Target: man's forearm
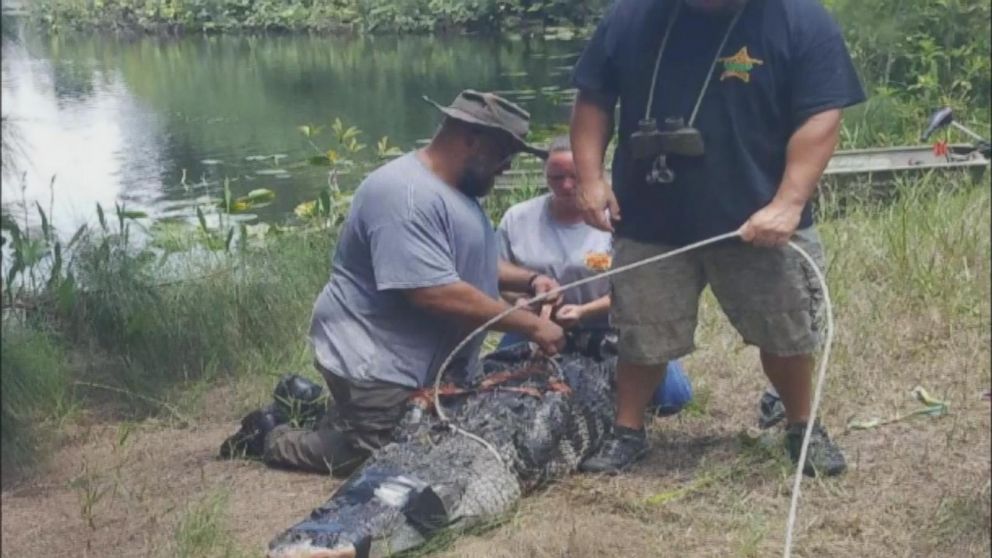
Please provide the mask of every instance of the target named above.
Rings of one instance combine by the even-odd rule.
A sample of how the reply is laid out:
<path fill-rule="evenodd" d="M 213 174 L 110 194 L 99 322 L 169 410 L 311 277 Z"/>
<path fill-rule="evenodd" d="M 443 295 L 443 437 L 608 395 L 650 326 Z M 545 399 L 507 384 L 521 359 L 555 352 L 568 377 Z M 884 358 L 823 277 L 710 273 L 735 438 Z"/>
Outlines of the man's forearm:
<path fill-rule="evenodd" d="M 775 197 L 776 202 L 797 207 L 804 207 L 815 191 L 822 174 L 835 150 L 839 135 L 841 120 L 841 112 L 838 108 L 813 115 L 804 122 L 793 134 L 788 142 L 786 166 L 781 183 Z"/>
<path fill-rule="evenodd" d="M 504 301 L 491 298 L 463 280 L 451 284 L 435 287 L 429 287 L 407 291 L 407 296 L 413 305 L 427 312 L 453 320 L 469 328 L 476 328 L 507 309 L 509 305 Z M 519 333 L 528 334 L 536 328 L 538 317 L 526 311 L 517 311 L 509 314 L 496 323 L 492 328 L 502 331 L 511 331 Z"/>
<path fill-rule="evenodd" d="M 584 316 L 589 317 L 597 317 L 607 313 L 609 310 L 611 303 L 611 298 L 609 294 L 607 294 L 584 305 Z"/>
<path fill-rule="evenodd" d="M 510 291 L 527 293 L 532 291 L 530 281 L 536 273 L 534 271 L 521 267 L 507 261 L 500 259 L 498 264 L 499 284 L 500 291 Z"/>
<path fill-rule="evenodd" d="M 604 174 L 604 157 L 613 129 L 613 112 L 604 101 L 592 93 L 579 91 L 573 109 L 570 126 L 570 137 L 574 160 L 579 181 L 598 179 Z"/>

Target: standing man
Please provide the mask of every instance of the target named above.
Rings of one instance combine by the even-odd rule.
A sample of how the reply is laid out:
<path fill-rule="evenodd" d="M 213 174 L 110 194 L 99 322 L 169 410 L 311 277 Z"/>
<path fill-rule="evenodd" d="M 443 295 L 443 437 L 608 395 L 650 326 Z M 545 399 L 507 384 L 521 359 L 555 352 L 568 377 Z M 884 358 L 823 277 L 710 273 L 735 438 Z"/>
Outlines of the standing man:
<path fill-rule="evenodd" d="M 316 366 L 327 382 L 335 404 L 313 430 L 294 429 L 272 408 L 256 411 L 243 419 L 242 430 L 222 445 L 221 455 L 254 454 L 272 465 L 347 475 L 375 449 L 389 443 L 413 391 L 431 385 L 444 359 L 468 333 L 509 307 L 499 296 L 499 288 L 539 294 L 558 286 L 553 279 L 498 260 L 498 245 L 494 229 L 478 200 L 492 189 L 496 177 L 508 168 L 515 153 L 546 154 L 524 142 L 529 126 L 529 114 L 516 105 L 494 94 L 465 90 L 447 108 L 431 101 L 446 117 L 428 146 L 393 160 L 372 172 L 357 189 L 335 250 L 331 278 L 315 302 L 310 331 Z M 551 356 L 565 345 L 561 327 L 528 311 L 513 312 L 495 324 L 495 329 L 524 335 Z M 450 380 L 464 379 L 477 369 L 481 338 L 467 345 L 448 370 Z"/>
<path fill-rule="evenodd" d="M 793 239 L 822 265 L 823 255 L 808 203 L 838 140 L 842 109 L 865 99 L 838 26 L 816 0 L 618 0 L 601 23 L 574 69 L 573 81 L 579 91 L 572 116 L 571 135 L 585 220 L 593 226 L 615 232 L 615 267 L 739 229 L 741 238 L 696 250 L 613 278 L 611 320 L 620 333 L 616 424 L 611 437 L 582 467 L 586 471 L 616 473 L 647 453 L 642 412 L 653 390 L 662 380 L 667 362 L 693 352 L 699 296 L 707 284 L 746 343 L 757 346 L 764 371 L 786 408 L 788 450 L 795 462 L 810 413 L 813 354 L 821 343 L 817 317 L 822 293 L 807 263 L 785 243 Z M 815 424 L 804 473 L 834 475 L 846 469 L 843 455 L 819 424 Z M 620 100 L 620 118 L 611 185 L 604 177 L 604 153 L 614 131 L 614 108 Z"/>

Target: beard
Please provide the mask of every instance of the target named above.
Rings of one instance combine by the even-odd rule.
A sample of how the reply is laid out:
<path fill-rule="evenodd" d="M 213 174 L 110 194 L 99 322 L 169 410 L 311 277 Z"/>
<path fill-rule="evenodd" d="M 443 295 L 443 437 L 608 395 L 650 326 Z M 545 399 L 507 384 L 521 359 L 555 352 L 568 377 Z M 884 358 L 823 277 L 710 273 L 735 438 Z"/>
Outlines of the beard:
<path fill-rule="evenodd" d="M 458 179 L 456 185 L 460 191 L 469 196 L 478 198 L 486 196 L 491 191 L 495 184 L 496 175 L 491 172 L 483 171 L 477 161 L 470 161 Z"/>

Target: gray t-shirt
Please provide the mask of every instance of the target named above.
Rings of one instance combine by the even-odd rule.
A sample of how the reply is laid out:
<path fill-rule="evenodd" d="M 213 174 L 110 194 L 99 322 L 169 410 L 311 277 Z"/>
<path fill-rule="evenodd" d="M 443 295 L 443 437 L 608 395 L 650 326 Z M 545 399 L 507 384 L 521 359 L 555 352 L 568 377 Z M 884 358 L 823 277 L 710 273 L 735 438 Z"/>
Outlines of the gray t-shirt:
<path fill-rule="evenodd" d="M 583 223 L 563 224 L 556 222 L 550 214 L 550 193 L 514 205 L 508 210 L 501 221 L 498 230 L 500 257 L 512 263 L 552 277 L 562 285 L 600 273 L 601 269 L 596 269 L 595 257 L 612 255 L 612 238 L 609 232 L 600 231 Z M 565 304 L 585 304 L 608 294 L 610 290 L 608 279 L 600 279 L 563 292 Z M 582 325 L 593 327 L 608 327 L 608 318 L 605 314 L 600 317 L 587 320 Z"/>
<path fill-rule="evenodd" d="M 314 305 L 310 334 L 317 362 L 329 372 L 359 384 L 377 381 L 418 388 L 432 381 L 444 358 L 470 330 L 444 318 L 416 309 L 401 290 L 465 281 L 495 299 L 498 295 L 498 248 L 491 222 L 477 201 L 441 181 L 411 152 L 386 164 L 371 173 L 357 189 L 333 257 L 331 278 Z M 481 336 L 454 360 L 451 374 L 468 374 L 476 369 Z"/>

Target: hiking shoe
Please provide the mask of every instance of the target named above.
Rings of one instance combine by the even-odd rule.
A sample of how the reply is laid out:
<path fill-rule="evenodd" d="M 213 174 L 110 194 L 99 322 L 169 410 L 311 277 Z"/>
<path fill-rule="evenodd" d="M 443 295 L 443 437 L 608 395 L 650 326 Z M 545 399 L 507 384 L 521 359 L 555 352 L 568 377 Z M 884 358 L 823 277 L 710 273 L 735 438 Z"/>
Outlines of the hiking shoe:
<path fill-rule="evenodd" d="M 326 399 L 321 386 L 305 378 L 294 374 L 284 374 L 277 383 L 273 393 L 275 407 L 280 416 L 278 418 L 286 417 L 284 421 L 293 421 L 298 426 L 310 425 L 320 418 L 326 410 Z"/>
<path fill-rule="evenodd" d="M 597 453 L 582 463 L 579 468 L 581 472 L 615 474 L 624 470 L 641 458 L 647 453 L 648 448 L 644 429 L 636 430 L 619 426 L 615 426 L 613 431 L 600 448 Z"/>
<path fill-rule="evenodd" d="M 807 476 L 814 477 L 820 474 L 827 476 L 836 476 L 846 471 L 846 461 L 840 449 L 829 437 L 825 429 L 817 422 L 813 427 L 803 472 Z M 786 445 L 793 463 L 798 462 L 803 437 L 806 427 L 806 423 L 797 423 L 789 426 L 786 430 Z"/>
<path fill-rule="evenodd" d="M 762 429 L 767 429 L 774 426 L 786 418 L 785 409 L 784 405 L 778 396 L 765 390 L 759 402 L 759 409 L 758 426 Z"/>
<path fill-rule="evenodd" d="M 272 406 L 251 412 L 242 419 L 240 430 L 225 440 L 220 447 L 220 458 L 231 459 L 242 457 L 253 458 L 260 458 L 264 455 L 265 438 L 276 426 L 284 422 L 277 411 Z"/>

